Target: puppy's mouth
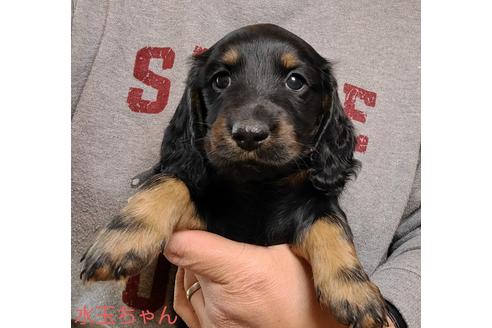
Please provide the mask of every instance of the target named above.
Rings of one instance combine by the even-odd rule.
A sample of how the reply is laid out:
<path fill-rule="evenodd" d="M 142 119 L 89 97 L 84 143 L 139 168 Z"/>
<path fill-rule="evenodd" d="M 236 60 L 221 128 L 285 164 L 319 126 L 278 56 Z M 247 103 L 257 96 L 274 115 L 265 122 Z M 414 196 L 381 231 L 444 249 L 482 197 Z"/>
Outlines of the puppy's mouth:
<path fill-rule="evenodd" d="M 253 125 L 248 129 L 235 126 L 231 127 L 227 126 L 225 118 L 218 118 L 205 137 L 205 150 L 212 165 L 221 170 L 234 170 L 239 172 L 250 171 L 260 174 L 267 168 L 280 168 L 289 164 L 301 155 L 303 149 L 297 141 L 293 127 L 289 124 L 285 122 L 280 122 L 274 130 L 264 134 L 262 129 Z"/>

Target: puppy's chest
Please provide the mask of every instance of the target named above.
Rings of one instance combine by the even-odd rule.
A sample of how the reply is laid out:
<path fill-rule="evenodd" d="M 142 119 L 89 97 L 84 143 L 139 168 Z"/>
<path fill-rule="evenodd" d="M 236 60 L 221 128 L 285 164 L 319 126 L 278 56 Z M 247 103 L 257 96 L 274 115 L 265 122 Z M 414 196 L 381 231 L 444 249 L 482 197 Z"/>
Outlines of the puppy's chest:
<path fill-rule="evenodd" d="M 292 242 L 299 231 L 314 220 L 318 207 L 319 199 L 304 188 L 259 186 L 246 190 L 236 187 L 219 185 L 212 185 L 197 202 L 198 211 L 207 223 L 207 230 L 233 240 L 260 245 L 272 245 Z"/>

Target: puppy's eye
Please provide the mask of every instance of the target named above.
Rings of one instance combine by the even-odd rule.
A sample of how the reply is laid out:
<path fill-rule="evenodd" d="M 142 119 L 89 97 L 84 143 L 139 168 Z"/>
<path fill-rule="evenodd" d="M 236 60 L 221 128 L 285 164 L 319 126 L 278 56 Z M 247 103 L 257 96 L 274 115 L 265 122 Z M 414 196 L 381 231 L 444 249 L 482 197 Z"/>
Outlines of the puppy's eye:
<path fill-rule="evenodd" d="M 230 86 L 231 82 L 231 78 L 229 74 L 227 73 L 220 73 L 216 75 L 213 81 L 213 86 L 217 89 L 221 90 L 225 89 Z"/>
<path fill-rule="evenodd" d="M 286 85 L 289 89 L 294 90 L 296 91 L 301 89 L 305 84 L 306 82 L 304 78 L 300 75 L 295 73 L 292 74 L 291 73 L 287 79 L 286 84 Z"/>

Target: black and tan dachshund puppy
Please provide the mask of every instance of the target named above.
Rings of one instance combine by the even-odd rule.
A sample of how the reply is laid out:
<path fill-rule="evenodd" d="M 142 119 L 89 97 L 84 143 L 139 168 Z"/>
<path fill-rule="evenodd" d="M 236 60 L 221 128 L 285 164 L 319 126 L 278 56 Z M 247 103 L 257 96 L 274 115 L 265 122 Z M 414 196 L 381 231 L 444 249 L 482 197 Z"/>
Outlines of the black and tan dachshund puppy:
<path fill-rule="evenodd" d="M 307 43 L 295 35 L 275 25 L 262 24 L 244 27 L 227 35 L 205 52 L 193 58 L 184 95 L 164 135 L 160 162 L 155 168 L 154 174 L 119 214 L 101 232 L 84 257 L 84 268 L 81 275 L 84 281 L 120 279 L 136 274 L 156 257 L 173 231 L 185 229 L 203 229 L 234 240 L 259 245 L 290 244 L 294 252 L 310 263 L 320 303 L 328 307 L 340 322 L 360 328 L 384 327 L 386 320 L 386 305 L 378 289 L 369 279 L 356 255 L 349 226 L 337 200 L 346 182 L 354 173 L 359 163 L 354 158 L 355 137 L 352 124 L 345 115 L 337 93 L 337 84 L 328 61 L 323 58 Z"/>

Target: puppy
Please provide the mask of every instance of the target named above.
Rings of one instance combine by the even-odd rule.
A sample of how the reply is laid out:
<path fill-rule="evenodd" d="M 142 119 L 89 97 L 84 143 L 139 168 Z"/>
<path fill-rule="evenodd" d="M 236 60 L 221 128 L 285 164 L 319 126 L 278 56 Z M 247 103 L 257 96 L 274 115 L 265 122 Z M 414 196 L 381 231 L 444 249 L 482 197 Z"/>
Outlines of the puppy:
<path fill-rule="evenodd" d="M 338 198 L 346 183 L 359 165 L 353 156 L 355 144 L 353 126 L 345 115 L 337 93 L 337 85 L 329 63 L 308 44 L 297 36 L 275 25 L 262 24 L 243 27 L 227 35 L 205 52 L 193 59 L 183 97 L 164 135 L 160 162 L 155 168 L 152 176 L 120 212 L 100 233 L 85 255 L 81 276 L 84 281 L 122 279 L 136 274 L 157 256 L 173 231 L 184 229 L 204 229 L 234 240 L 259 245 L 290 244 L 293 251 L 310 263 L 320 303 L 329 308 L 341 323 L 361 328 L 383 327 L 386 323 L 386 305 L 378 289 L 369 279 L 357 257 L 346 217 L 339 205 Z"/>

